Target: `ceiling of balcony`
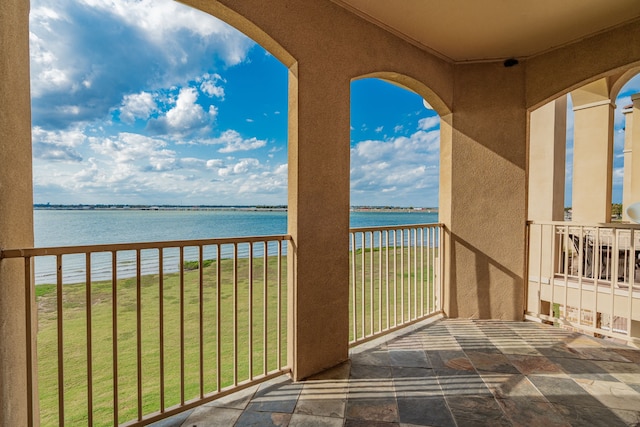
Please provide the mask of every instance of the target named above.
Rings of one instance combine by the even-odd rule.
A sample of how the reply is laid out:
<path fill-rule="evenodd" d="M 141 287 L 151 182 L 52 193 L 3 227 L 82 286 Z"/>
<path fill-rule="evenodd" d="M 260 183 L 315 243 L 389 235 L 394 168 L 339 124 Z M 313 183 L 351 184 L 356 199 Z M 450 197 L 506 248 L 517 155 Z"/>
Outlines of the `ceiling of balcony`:
<path fill-rule="evenodd" d="M 455 62 L 500 60 L 513 57 L 523 59 L 565 45 L 603 31 L 640 18 L 640 0 L 547 0 L 525 1 L 499 0 L 331 0 L 367 20 L 428 51 Z"/>

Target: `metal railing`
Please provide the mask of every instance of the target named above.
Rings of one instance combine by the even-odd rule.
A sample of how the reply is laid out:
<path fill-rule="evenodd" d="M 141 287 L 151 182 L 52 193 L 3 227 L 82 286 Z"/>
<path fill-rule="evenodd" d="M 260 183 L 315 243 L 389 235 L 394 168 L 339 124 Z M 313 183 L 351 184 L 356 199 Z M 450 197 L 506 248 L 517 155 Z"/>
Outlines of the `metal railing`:
<path fill-rule="evenodd" d="M 421 224 L 419 225 L 354 228 L 350 230 L 351 277 L 350 282 L 350 344 L 355 345 L 436 314 L 441 313 L 442 277 L 442 258 L 439 253 L 442 246 L 442 224 Z"/>
<path fill-rule="evenodd" d="M 286 365 L 286 258 L 288 235 L 107 245 L 5 250 L 2 258 L 20 258 L 24 259 L 28 335 L 36 330 L 31 322 L 37 309 L 37 338 L 39 405 L 33 401 L 31 389 L 27 397 L 30 411 L 39 406 L 41 425 L 145 425 L 289 371 Z M 35 355 L 31 334 L 27 339 L 28 383 L 34 384 L 32 366 Z"/>
<path fill-rule="evenodd" d="M 536 222 L 528 222 L 528 268 L 527 315 L 532 318 L 563 324 L 577 329 L 630 341 L 640 338 L 640 225 L 628 224 L 582 224 L 563 222 Z"/>
<path fill-rule="evenodd" d="M 287 285 L 287 256 L 291 235 L 270 236 L 2 250 L 0 258 L 23 259 L 25 273 L 28 385 L 37 384 L 38 396 L 30 388 L 27 398 L 31 419 L 40 418 L 42 426 L 146 425 L 290 371 L 287 362 Z M 441 312 L 442 226 L 438 224 L 358 228 L 350 229 L 350 345 L 358 344 Z M 33 366 L 37 366 L 37 381 L 34 377 Z"/>

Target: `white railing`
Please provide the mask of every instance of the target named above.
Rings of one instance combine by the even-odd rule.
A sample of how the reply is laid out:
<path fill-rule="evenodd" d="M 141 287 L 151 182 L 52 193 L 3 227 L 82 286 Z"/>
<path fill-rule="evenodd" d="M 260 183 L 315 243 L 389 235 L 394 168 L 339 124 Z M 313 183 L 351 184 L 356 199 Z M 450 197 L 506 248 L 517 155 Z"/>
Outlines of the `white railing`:
<path fill-rule="evenodd" d="M 107 245 L 6 250 L 1 253 L 2 258 L 20 258 L 24 259 L 28 335 L 36 330 L 31 322 L 37 309 L 37 353 L 39 403 L 34 402 L 30 389 L 27 398 L 31 412 L 39 407 L 42 425 L 145 425 L 289 371 L 286 365 L 286 246 L 291 236 L 274 236 Z M 34 384 L 32 367 L 36 353 L 31 346 L 33 335 L 27 337 L 28 384 Z"/>
<path fill-rule="evenodd" d="M 442 312 L 441 296 L 442 292 L 442 258 L 439 253 L 442 246 L 442 224 L 421 224 L 420 225 L 356 228 L 350 230 L 351 275 L 350 282 L 350 344 L 354 345 Z"/>
<path fill-rule="evenodd" d="M 528 270 L 527 315 L 532 318 L 564 324 L 568 326 L 602 335 L 633 341 L 640 338 L 640 225 L 626 224 L 581 224 L 565 222 L 536 222 L 528 222 Z"/>

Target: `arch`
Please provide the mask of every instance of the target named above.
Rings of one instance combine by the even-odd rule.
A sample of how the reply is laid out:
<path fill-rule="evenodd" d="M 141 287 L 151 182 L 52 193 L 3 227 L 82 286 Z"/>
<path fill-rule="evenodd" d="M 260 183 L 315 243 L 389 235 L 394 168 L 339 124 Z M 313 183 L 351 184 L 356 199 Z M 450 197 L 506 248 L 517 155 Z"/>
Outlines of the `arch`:
<path fill-rule="evenodd" d="M 605 33 L 601 33 L 566 46 L 552 50 L 526 60 L 526 97 L 527 109 L 531 111 L 564 94 L 593 81 L 618 75 L 635 66 L 640 65 L 640 50 L 629 48 L 640 44 L 640 20 L 635 20 Z"/>
<path fill-rule="evenodd" d="M 353 80 L 357 80 L 367 78 L 377 78 L 399 86 L 416 93 L 422 97 L 427 102 L 431 105 L 431 106 L 441 118 L 451 114 L 451 110 L 439 95 L 424 83 L 404 74 L 388 71 L 379 71 L 361 75 L 352 79 Z"/>
<path fill-rule="evenodd" d="M 633 78 L 640 73 L 640 64 L 637 64 L 616 76 L 612 78 L 612 81 L 610 89 L 610 99 L 616 99 L 625 85 Z"/>
<path fill-rule="evenodd" d="M 292 67 L 296 61 L 292 55 L 279 43 L 272 37 L 254 23 L 237 12 L 227 7 L 216 1 L 192 0 L 180 0 L 180 2 L 211 15 L 227 23 L 252 39 L 266 50 L 273 55 L 288 68 Z"/>

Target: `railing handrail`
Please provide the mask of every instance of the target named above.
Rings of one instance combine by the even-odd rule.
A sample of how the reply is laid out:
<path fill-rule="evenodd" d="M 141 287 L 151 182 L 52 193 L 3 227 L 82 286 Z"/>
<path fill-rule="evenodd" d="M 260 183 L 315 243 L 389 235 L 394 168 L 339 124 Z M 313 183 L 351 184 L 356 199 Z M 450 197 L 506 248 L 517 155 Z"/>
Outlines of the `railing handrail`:
<path fill-rule="evenodd" d="M 267 241 L 277 241 L 292 240 L 292 236 L 288 234 L 277 234 L 275 235 L 267 235 L 198 239 L 189 239 L 162 241 L 156 241 L 121 243 L 110 243 L 91 245 L 58 246 L 40 247 L 14 248 L 0 250 L 0 259 L 55 255 L 62 255 L 91 252 L 106 252 L 128 250 L 138 250 L 197 246 L 220 245 L 238 243 L 257 243 Z M 363 227 L 351 227 L 348 232 L 359 232 L 393 230 L 413 228 L 442 227 L 442 223 L 423 223 L 417 224 Z"/>
<path fill-rule="evenodd" d="M 420 224 L 406 224 L 383 226 L 355 227 L 351 227 L 349 230 L 350 233 L 359 232 L 379 231 L 394 230 L 417 228 L 435 228 L 444 226 L 442 223 L 422 223 Z"/>
<path fill-rule="evenodd" d="M 546 225 L 550 226 L 553 225 L 558 226 L 581 227 L 605 228 L 624 229 L 635 229 L 640 230 L 640 224 L 630 223 L 622 223 L 618 222 L 614 223 L 598 223 L 582 222 L 560 221 L 548 221 L 532 220 L 528 220 L 526 225 Z"/>
<path fill-rule="evenodd" d="M 9 258 L 19 258 L 39 256 L 61 255 L 83 253 L 111 252 L 113 251 L 134 250 L 155 249 L 198 246 L 222 245 L 238 243 L 258 243 L 276 241 L 288 241 L 292 240 L 292 236 L 288 234 L 283 234 L 279 235 L 251 236 L 240 237 L 197 239 L 143 242 L 88 245 L 49 247 L 40 247 L 0 250 L 0 259 Z"/>

